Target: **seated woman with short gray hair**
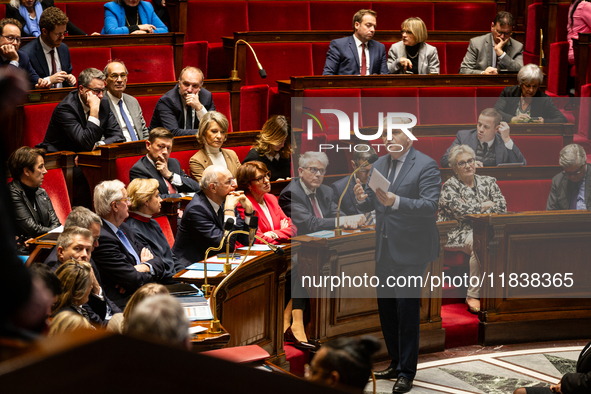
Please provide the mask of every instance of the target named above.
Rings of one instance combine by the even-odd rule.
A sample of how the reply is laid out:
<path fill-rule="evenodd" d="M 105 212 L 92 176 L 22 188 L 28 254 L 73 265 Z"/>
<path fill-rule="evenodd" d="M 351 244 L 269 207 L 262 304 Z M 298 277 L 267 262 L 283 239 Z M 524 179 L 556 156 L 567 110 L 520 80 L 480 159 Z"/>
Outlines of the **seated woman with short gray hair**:
<path fill-rule="evenodd" d="M 540 90 L 540 86 L 543 82 L 544 76 L 539 67 L 534 64 L 529 64 L 521 68 L 517 76 L 518 85 L 504 88 L 494 108 L 501 114 L 503 121 L 513 123 L 567 123 L 567 119 L 555 105 L 550 97 Z"/>
<path fill-rule="evenodd" d="M 480 277 L 480 264 L 473 250 L 473 229 L 471 220 L 464 216 L 471 214 L 490 213 L 499 213 L 506 212 L 506 201 L 493 177 L 476 175 L 475 156 L 474 150 L 466 145 L 457 145 L 450 150 L 449 161 L 455 175 L 447 180 L 443 185 L 438 208 L 438 221 L 458 220 L 458 225 L 448 233 L 448 241 L 444 248 L 449 251 L 460 251 L 470 256 L 470 277 Z M 481 289 L 477 286 L 472 286 L 470 281 L 466 301 L 470 313 L 477 313 L 480 309 L 479 293 Z"/>

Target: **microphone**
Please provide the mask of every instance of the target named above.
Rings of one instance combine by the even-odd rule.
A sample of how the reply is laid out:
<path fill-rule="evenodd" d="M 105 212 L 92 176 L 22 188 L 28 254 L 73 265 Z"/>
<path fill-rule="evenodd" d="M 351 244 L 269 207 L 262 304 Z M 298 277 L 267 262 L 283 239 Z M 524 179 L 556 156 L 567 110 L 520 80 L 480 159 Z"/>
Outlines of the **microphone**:
<path fill-rule="evenodd" d="M 263 79 L 267 77 L 266 71 L 263 69 L 260 63 L 258 63 L 259 70 L 259 74 L 261 77 Z"/>
<path fill-rule="evenodd" d="M 249 245 L 253 246 L 255 239 L 256 233 L 258 226 L 258 222 L 259 218 L 256 216 L 251 216 L 249 222 Z"/>
<path fill-rule="evenodd" d="M 224 237 L 223 235 L 224 239 L 233 228 L 234 224 L 235 223 L 234 218 L 231 217 L 227 219 L 227 220 L 224 224 Z"/>
<path fill-rule="evenodd" d="M 281 248 L 275 245 L 268 243 L 268 246 L 273 252 L 279 256 L 283 256 L 285 253 L 285 251 Z"/>
<path fill-rule="evenodd" d="M 230 80 L 239 80 L 237 66 L 237 48 L 238 44 L 242 42 L 247 45 L 250 49 L 256 61 L 259 72 L 260 77 L 264 79 L 268 76 L 266 72 L 259 61 L 255 52 L 251 45 L 243 39 L 240 39 L 236 41 L 234 49 L 234 59 L 233 68 L 231 71 L 231 75 Z"/>

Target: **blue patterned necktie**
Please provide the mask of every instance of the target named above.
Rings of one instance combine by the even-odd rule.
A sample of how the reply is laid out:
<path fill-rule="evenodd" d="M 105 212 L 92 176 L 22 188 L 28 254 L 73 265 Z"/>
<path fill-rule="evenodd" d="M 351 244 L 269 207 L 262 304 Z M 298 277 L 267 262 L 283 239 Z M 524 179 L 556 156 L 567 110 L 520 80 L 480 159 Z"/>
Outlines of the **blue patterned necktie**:
<path fill-rule="evenodd" d="M 135 131 L 132 125 L 123 108 L 122 103 L 123 105 L 123 101 L 124 100 L 120 99 L 118 105 L 119 106 L 122 117 L 126 125 L 132 141 L 137 141 L 138 139 L 136 135 Z"/>
<path fill-rule="evenodd" d="M 136 265 L 141 263 L 141 261 L 139 257 L 126 236 L 121 229 L 117 229 L 117 234 L 119 238 L 129 253 L 134 257 L 136 261 Z"/>

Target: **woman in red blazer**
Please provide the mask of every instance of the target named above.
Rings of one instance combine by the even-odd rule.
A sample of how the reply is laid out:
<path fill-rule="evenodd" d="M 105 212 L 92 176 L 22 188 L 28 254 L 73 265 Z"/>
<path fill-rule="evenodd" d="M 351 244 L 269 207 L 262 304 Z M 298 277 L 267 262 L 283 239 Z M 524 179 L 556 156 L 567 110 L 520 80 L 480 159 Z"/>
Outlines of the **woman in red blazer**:
<path fill-rule="evenodd" d="M 292 226 L 291 219 L 285 215 L 278 203 L 278 198 L 271 194 L 270 173 L 265 164 L 259 161 L 252 161 L 243 164 L 238 168 L 237 175 L 238 190 L 243 190 L 247 198 L 250 200 L 259 219 L 259 226 L 257 231 L 257 235 L 272 244 L 281 244 L 290 242 L 292 234 Z M 238 209 L 242 215 L 244 210 L 239 204 Z M 256 243 L 261 243 L 258 239 Z"/>

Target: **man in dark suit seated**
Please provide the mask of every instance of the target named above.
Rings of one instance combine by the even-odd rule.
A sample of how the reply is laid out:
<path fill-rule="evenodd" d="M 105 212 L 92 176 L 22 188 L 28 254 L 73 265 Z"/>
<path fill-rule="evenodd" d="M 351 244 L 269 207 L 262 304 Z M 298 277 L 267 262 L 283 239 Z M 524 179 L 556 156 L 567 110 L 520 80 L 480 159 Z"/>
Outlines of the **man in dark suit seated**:
<path fill-rule="evenodd" d="M 291 218 L 291 183 L 293 182 L 291 182 L 285 186 L 280 193 L 278 200 L 279 204 L 281 208 L 287 216 Z"/>
<path fill-rule="evenodd" d="M 172 272 L 161 259 L 153 256 L 147 248 L 142 249 L 131 230 L 123 221 L 128 217 L 129 200 L 125 186 L 121 181 L 116 180 L 104 181 L 95 187 L 94 194 L 94 205 L 96 213 L 102 218 L 103 225 L 99 239 L 99 245 L 93 250 L 93 258 L 103 280 L 105 293 L 119 308 L 124 309 L 132 294 L 143 285 L 150 282 L 167 283 L 172 279 L 163 275 L 165 271 Z"/>
<path fill-rule="evenodd" d="M 523 66 L 523 44 L 511 38 L 514 21 L 512 14 L 503 10 L 497 14 L 494 20 L 491 24 L 491 33 L 476 37 L 471 39 L 469 45 L 467 52 L 461 64 L 459 71 L 460 74 L 482 74 L 491 75 L 498 74 L 498 70 L 506 70 L 517 73 Z"/>
<path fill-rule="evenodd" d="M 67 32 L 66 27 L 68 22 L 68 18 L 65 13 L 56 7 L 48 7 L 42 14 L 39 20 L 39 26 L 41 30 L 41 35 L 22 48 L 26 52 L 30 59 L 31 65 L 40 77 L 45 79 L 50 83 L 52 88 L 71 87 L 76 86 L 76 79 L 72 72 L 72 67 L 69 50 L 66 44 L 62 42 Z"/>
<path fill-rule="evenodd" d="M 293 178 L 290 183 L 292 208 L 291 213 L 292 222 L 297 228 L 298 236 L 322 230 L 334 230 L 336 227 L 337 205 L 334 201 L 332 188 L 322 184 L 328 163 L 328 159 L 325 153 L 309 151 L 300 156 L 298 164 L 299 178 Z M 365 218 L 363 214 L 348 216 L 341 212 L 339 225 L 350 228 L 354 228 L 365 223 Z"/>
<path fill-rule="evenodd" d="M 27 72 L 30 82 L 37 88 L 46 88 L 50 85 L 48 81 L 40 78 L 30 64 L 29 57 L 25 52 L 19 50 L 21 39 L 20 23 L 17 20 L 9 18 L 0 19 L 0 50 L 1 66 L 12 66 L 20 68 Z"/>
<path fill-rule="evenodd" d="M 92 323 L 96 323 L 100 325 L 105 326 L 115 313 L 121 313 L 121 309 L 114 304 L 103 291 L 101 284 L 100 275 L 94 262 L 91 258 L 92 251 L 95 243 L 98 243 L 98 235 L 96 241 L 91 231 L 85 228 L 74 226 L 69 226 L 60 234 L 56 242 L 56 246 L 44 262 L 54 271 L 62 264 L 72 260 L 89 262 L 92 268 L 91 282 L 92 288 L 88 302 L 82 306 L 87 312 Z"/>
<path fill-rule="evenodd" d="M 564 168 L 562 172 L 553 177 L 551 190 L 547 202 L 547 210 L 567 210 L 571 209 L 582 210 L 591 210 L 591 165 L 586 163 L 587 159 L 586 153 L 583 147 L 577 144 L 570 144 L 561 149 L 559 163 Z"/>
<path fill-rule="evenodd" d="M 384 133 L 382 139 L 389 153 L 374 163 L 370 179 L 378 170 L 390 183 L 388 190 L 377 189 L 375 193 L 372 189 L 364 190 L 360 184 L 355 185 L 355 195 L 364 211 L 376 210 L 376 266 L 375 271 L 382 284 L 389 283 L 387 279 L 402 277 L 408 285 L 390 287 L 386 285 L 377 287 L 378 307 L 383 334 L 391 361 L 390 366 L 385 370 L 374 373 L 377 379 L 397 379 L 393 389 L 394 393 L 404 393 L 410 391 L 417 369 L 419 346 L 421 285 L 411 279 L 413 277 L 423 277 L 429 262 L 437 259 L 439 252 L 439 238 L 436 223 L 436 215 L 441 189 L 441 178 L 437 163 L 431 158 L 414 149 L 410 138 L 400 130 L 393 130 L 391 139 Z M 406 119 L 402 119 L 402 123 L 409 123 Z"/>
<path fill-rule="evenodd" d="M 200 69 L 193 67 L 185 67 L 181 72 L 179 79 L 179 83 L 171 90 L 162 96 L 156 105 L 150 125 L 150 130 L 160 126 L 172 132 L 174 136 L 191 135 L 197 134 L 200 120 L 207 112 L 216 110 L 211 93 L 207 89 L 203 88 L 204 76 Z"/>
<path fill-rule="evenodd" d="M 102 100 L 107 101 L 120 127 L 127 142 L 147 139 L 149 132 L 144 119 L 141 108 L 137 99 L 129 95 L 124 93 L 128 78 L 128 70 L 122 61 L 112 61 L 108 63 L 103 71 L 106 79 L 106 89 L 107 91 Z"/>
<path fill-rule="evenodd" d="M 69 93 L 54 109 L 44 140 L 38 147 L 45 148 L 48 152 L 67 151 L 91 151 L 100 145 L 126 141 L 107 102 L 101 101 L 105 87 L 104 74 L 95 68 L 88 68 L 80 73 L 78 89 Z"/>
<path fill-rule="evenodd" d="M 159 181 L 159 194 L 162 199 L 173 197 L 180 197 L 179 193 L 189 193 L 196 192 L 200 190 L 199 184 L 184 173 L 178 160 L 169 157 L 173 144 L 173 136 L 171 132 L 161 127 L 150 131 L 148 140 L 146 142 L 148 153 L 143 157 L 131 168 L 129 176 L 131 181 L 137 178 L 142 178 L 146 179 L 153 178 Z"/>
<path fill-rule="evenodd" d="M 384 44 L 373 40 L 377 23 L 376 20 L 377 14 L 374 10 L 362 9 L 355 14 L 353 20 L 354 34 L 348 37 L 332 40 L 330 44 L 326 59 L 323 75 L 359 75 L 388 74 L 387 62 L 387 58 Z"/>
<path fill-rule="evenodd" d="M 205 169 L 200 184 L 201 191 L 197 192 L 184 211 L 173 248 L 173 252 L 185 267 L 189 265 L 204 259 L 206 250 L 210 247 L 218 247 L 224 235 L 224 225 L 231 217 L 234 221 L 233 230 L 249 230 L 248 224 L 254 211 L 252 204 L 242 191 L 235 191 L 237 186 L 236 181 L 229 170 L 221 166 L 213 165 Z M 240 234 L 231 238 L 230 247 L 232 251 L 236 240 L 244 245 L 248 245 L 248 235 Z M 245 215 L 244 221 L 236 208 L 239 202 L 244 209 Z M 223 251 L 218 251 L 208 254 L 212 256 Z"/>
<path fill-rule="evenodd" d="M 354 192 L 354 187 L 358 179 L 364 189 L 369 179 L 369 174 L 373 164 L 368 164 L 358 171 L 351 180 L 341 203 L 340 209 L 347 215 L 353 215 L 363 213 L 357 204 Z M 373 161 L 377 160 L 377 154 L 373 148 L 370 146 L 368 152 L 355 152 L 351 163 L 354 171 L 368 161 L 373 157 Z M 346 176 L 332 184 L 334 202 L 338 205 L 339 200 L 346 186 L 350 176 Z"/>
<path fill-rule="evenodd" d="M 441 159 L 441 167 L 450 167 L 449 160 L 449 153 L 452 147 L 458 145 L 469 145 L 476 153 L 476 167 L 480 167 L 497 166 L 503 163 L 521 163 L 526 164 L 526 160 L 512 140 L 510 136 L 510 126 L 505 122 L 501 121 L 501 116 L 498 111 L 493 108 L 487 108 L 480 113 L 478 120 L 477 128 L 470 130 L 460 130 L 457 134 L 456 138 Z"/>

